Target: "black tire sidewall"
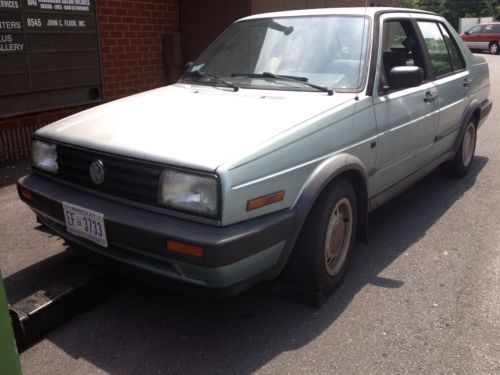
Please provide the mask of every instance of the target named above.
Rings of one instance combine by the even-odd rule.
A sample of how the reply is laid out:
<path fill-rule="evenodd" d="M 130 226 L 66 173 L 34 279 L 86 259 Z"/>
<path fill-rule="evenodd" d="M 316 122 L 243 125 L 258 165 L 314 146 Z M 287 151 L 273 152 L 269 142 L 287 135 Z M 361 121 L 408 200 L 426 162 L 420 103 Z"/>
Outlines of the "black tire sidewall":
<path fill-rule="evenodd" d="M 352 252 L 352 248 L 355 241 L 357 225 L 357 198 L 354 190 L 351 184 L 345 180 L 337 180 L 326 191 L 322 193 L 314 205 L 302 229 L 288 264 L 285 270 L 285 275 L 286 279 L 299 286 L 309 288 L 323 292 L 325 294 L 330 294 L 337 287 L 344 275 Z M 329 220 L 336 203 L 343 198 L 347 198 L 351 204 L 352 214 L 352 231 L 349 246 L 342 266 L 339 272 L 333 277 L 328 274 L 325 263 L 325 241 L 327 233 Z"/>

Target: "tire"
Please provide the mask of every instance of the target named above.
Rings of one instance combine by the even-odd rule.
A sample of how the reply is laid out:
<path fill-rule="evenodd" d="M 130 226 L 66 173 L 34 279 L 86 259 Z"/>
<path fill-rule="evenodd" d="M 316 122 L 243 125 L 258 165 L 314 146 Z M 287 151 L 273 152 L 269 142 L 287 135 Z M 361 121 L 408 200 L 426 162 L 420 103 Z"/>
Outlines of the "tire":
<path fill-rule="evenodd" d="M 490 43 L 489 48 L 489 52 L 494 55 L 499 53 L 500 51 L 500 50 L 498 42 L 494 41 Z"/>
<path fill-rule="evenodd" d="M 356 235 L 357 221 L 357 197 L 351 184 L 345 180 L 338 180 L 325 192 L 321 194 L 307 218 L 283 274 L 285 280 L 297 286 L 321 292 L 326 295 L 331 294 L 339 284 L 345 273 L 350 258 L 351 252 Z"/>
<path fill-rule="evenodd" d="M 469 171 L 474 155 L 476 144 L 477 135 L 476 132 L 476 123 L 472 118 L 467 125 L 461 140 L 460 145 L 454 157 L 454 159 L 444 165 L 444 169 L 447 174 L 454 177 L 464 177 Z"/>

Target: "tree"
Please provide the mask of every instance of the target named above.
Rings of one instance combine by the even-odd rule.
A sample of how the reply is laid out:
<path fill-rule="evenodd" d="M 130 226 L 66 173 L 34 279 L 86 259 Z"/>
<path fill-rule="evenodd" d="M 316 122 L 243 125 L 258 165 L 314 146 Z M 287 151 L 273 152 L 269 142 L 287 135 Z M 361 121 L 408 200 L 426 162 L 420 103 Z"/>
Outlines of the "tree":
<path fill-rule="evenodd" d="M 498 20 L 500 16 L 500 0 L 401 0 L 399 4 L 403 7 L 426 10 L 438 13 L 445 17 L 456 29 L 460 18 L 469 17 L 493 17 Z"/>

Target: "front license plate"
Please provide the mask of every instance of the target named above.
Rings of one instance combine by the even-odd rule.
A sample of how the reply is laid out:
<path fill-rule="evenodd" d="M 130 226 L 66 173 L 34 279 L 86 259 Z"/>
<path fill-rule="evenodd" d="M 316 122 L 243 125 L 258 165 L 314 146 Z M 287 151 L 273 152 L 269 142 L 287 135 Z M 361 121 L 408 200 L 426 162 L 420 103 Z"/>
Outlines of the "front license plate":
<path fill-rule="evenodd" d="M 94 242 L 104 247 L 108 247 L 103 214 L 78 206 L 63 201 L 63 208 L 66 226 L 68 232 Z"/>

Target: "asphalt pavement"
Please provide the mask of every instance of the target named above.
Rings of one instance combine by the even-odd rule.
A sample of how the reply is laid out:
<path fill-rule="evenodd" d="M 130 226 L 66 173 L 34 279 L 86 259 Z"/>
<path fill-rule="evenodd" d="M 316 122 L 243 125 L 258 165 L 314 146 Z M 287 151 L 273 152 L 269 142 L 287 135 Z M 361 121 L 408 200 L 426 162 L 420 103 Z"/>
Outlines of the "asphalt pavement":
<path fill-rule="evenodd" d="M 500 57 L 484 54 L 490 65 L 493 108 L 488 120 L 479 131 L 476 153 L 469 176 L 458 180 L 447 178 L 437 171 L 397 198 L 370 215 L 370 243 L 357 243 L 348 273 L 342 285 L 327 301 L 321 309 L 316 309 L 260 291 L 253 290 L 227 300 L 206 300 L 178 295 L 119 277 L 120 288 L 106 301 L 64 323 L 20 356 L 24 374 L 252 374 L 500 374 Z M 35 222 L 34 214 L 17 198 L 14 180 L 28 170 L 26 162 L 0 167 L 0 263 L 9 300 L 14 303 L 56 280 L 64 273 L 73 272 L 82 266 L 82 259 L 67 249 L 63 240 L 47 232 Z"/>

